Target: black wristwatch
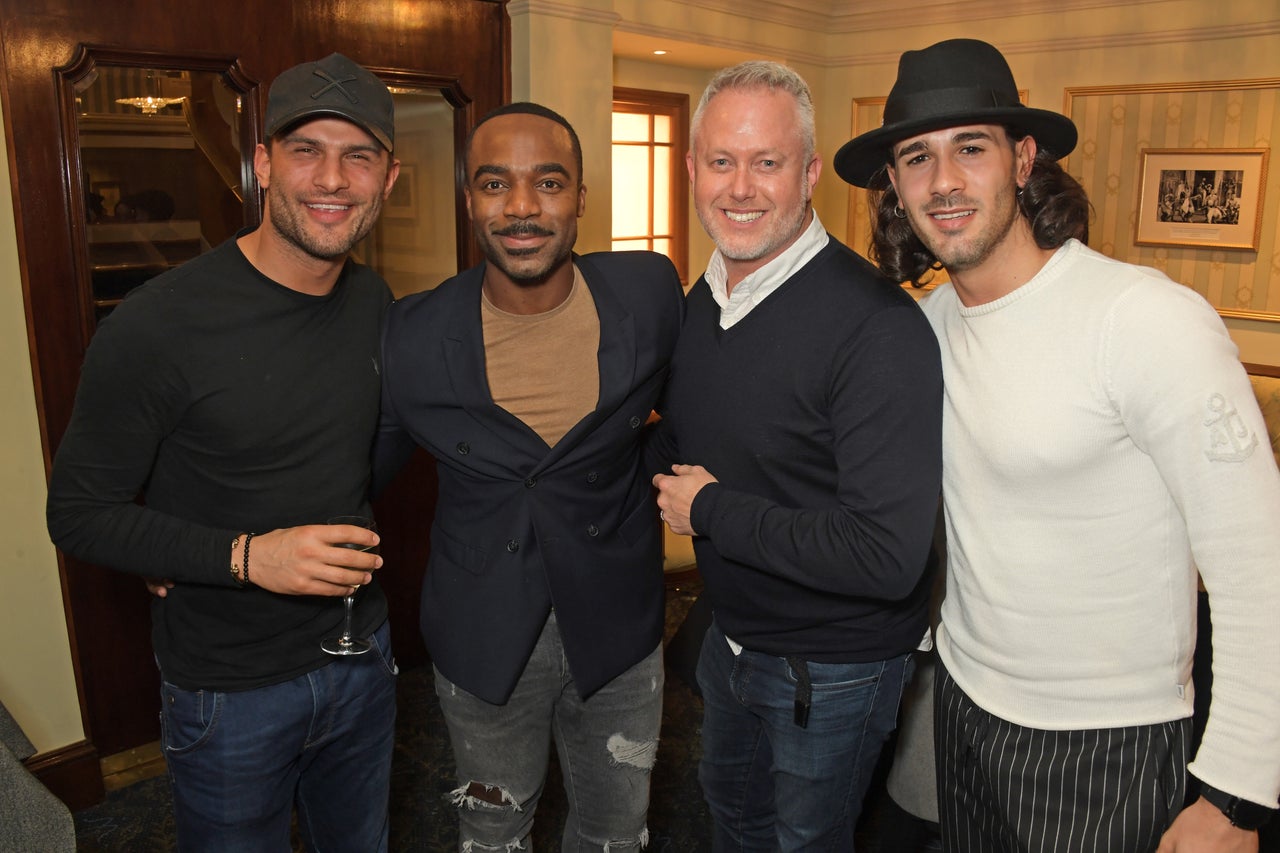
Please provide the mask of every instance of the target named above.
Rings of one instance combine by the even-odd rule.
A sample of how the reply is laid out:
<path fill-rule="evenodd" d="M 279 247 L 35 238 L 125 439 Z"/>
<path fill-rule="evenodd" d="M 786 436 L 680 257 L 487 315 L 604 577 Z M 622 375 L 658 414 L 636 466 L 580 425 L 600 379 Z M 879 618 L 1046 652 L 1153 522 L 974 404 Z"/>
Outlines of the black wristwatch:
<path fill-rule="evenodd" d="M 1255 830 L 1266 824 L 1277 810 L 1275 806 L 1268 807 L 1249 801 L 1202 783 L 1200 790 L 1201 796 L 1222 811 L 1232 825 L 1245 830 Z"/>

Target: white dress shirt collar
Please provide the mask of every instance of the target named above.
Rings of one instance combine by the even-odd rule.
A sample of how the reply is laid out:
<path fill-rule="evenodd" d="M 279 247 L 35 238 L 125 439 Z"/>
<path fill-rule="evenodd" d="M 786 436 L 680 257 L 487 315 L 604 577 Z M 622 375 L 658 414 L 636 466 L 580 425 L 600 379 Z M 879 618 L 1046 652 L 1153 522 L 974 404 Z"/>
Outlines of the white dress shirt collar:
<path fill-rule="evenodd" d="M 776 257 L 738 282 L 729 294 L 727 284 L 727 269 L 719 248 L 713 252 L 705 274 L 712 296 L 721 309 L 720 328 L 727 329 L 738 322 L 826 246 L 830 239 L 814 209 L 809 225 L 792 244 Z"/>

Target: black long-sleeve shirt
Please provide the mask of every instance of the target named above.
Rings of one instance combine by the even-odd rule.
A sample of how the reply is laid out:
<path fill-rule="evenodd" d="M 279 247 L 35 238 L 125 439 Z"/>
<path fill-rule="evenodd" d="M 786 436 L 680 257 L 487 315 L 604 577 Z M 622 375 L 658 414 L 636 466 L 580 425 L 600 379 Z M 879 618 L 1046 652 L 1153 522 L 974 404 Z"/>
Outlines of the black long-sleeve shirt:
<path fill-rule="evenodd" d="M 375 272 L 349 261 L 330 295 L 305 296 L 265 277 L 246 260 L 234 239 L 135 290 L 99 327 L 88 350 L 72 418 L 55 458 L 46 512 L 54 544 L 80 559 L 134 573 L 172 578 L 177 584 L 165 598 L 152 601 L 153 643 L 164 679 L 186 689 L 244 689 L 284 681 L 329 662 L 318 643 L 342 621 L 340 598 L 276 595 L 252 585 L 240 589 L 228 570 L 232 539 L 239 532 L 263 532 L 368 510 L 369 457 L 379 409 L 379 324 L 390 293 Z M 355 627 L 363 632 L 386 620 L 386 600 L 375 582 L 358 594 Z"/>

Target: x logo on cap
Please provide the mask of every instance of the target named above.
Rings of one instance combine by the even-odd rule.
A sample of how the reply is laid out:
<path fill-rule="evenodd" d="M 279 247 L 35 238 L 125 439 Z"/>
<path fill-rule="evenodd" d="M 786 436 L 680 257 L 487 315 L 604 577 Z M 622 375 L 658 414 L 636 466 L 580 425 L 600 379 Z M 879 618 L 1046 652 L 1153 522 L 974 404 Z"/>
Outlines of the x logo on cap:
<path fill-rule="evenodd" d="M 329 82 L 310 96 L 314 99 L 318 99 L 331 89 L 336 89 L 348 98 L 351 103 L 358 103 L 358 98 L 347 90 L 343 85 L 345 83 L 355 82 L 357 78 L 353 76 L 339 80 L 331 76 L 324 69 L 314 69 L 313 74 Z"/>

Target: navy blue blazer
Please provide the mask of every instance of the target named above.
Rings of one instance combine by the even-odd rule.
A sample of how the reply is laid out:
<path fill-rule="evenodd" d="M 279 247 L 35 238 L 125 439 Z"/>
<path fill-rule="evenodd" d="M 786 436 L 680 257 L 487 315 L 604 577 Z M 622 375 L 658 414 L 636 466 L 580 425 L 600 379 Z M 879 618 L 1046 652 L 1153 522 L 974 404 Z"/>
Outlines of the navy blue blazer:
<path fill-rule="evenodd" d="M 418 444 L 438 461 L 439 493 L 422 596 L 421 630 L 434 664 L 452 682 L 489 703 L 508 700 L 553 606 L 574 684 L 584 698 L 652 652 L 660 642 L 664 613 L 659 523 L 648 477 L 641 467 L 639 447 L 643 429 L 663 387 L 682 320 L 683 294 L 674 268 L 666 257 L 646 251 L 574 256 L 595 302 L 600 324 L 598 405 L 553 447 L 493 401 L 487 382 L 481 316 L 482 263 L 428 291 L 401 299 L 390 307 L 384 326 L 382 418 L 374 458 L 375 482 L 386 482 Z"/>

